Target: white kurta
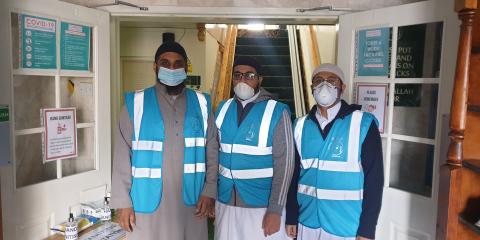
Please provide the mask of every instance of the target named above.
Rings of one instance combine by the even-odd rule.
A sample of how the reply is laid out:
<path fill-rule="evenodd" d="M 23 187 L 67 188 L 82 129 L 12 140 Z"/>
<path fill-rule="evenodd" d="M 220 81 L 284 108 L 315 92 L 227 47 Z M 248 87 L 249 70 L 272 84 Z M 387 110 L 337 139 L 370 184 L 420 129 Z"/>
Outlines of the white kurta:
<path fill-rule="evenodd" d="M 298 226 L 297 240 L 354 240 L 357 238 L 348 238 L 336 236 L 329 233 L 320 228 L 316 229 L 310 228 L 303 225 L 299 223 Z"/>
<path fill-rule="evenodd" d="M 215 208 L 216 215 L 215 224 L 215 239 L 218 240 L 287 240 L 292 239 L 287 236 L 285 229 L 285 213 L 281 216 L 280 230 L 276 233 L 267 237 L 264 236 L 264 231 L 262 228 L 262 224 L 264 216 L 267 210 L 266 208 L 249 208 L 237 207 L 224 204 L 217 201 Z"/>

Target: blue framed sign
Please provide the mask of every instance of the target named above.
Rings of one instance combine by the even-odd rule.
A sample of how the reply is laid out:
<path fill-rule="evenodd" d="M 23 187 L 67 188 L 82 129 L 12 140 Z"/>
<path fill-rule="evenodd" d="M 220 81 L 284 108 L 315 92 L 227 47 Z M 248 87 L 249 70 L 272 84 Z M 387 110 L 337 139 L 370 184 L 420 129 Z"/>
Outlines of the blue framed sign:
<path fill-rule="evenodd" d="M 390 40 L 390 28 L 380 28 L 361 30 L 357 31 L 356 52 L 356 76 L 388 76 L 389 72 L 389 62 Z"/>
<path fill-rule="evenodd" d="M 46 18 L 23 14 L 19 15 L 20 25 L 20 40 L 21 38 L 20 49 L 21 55 L 20 60 L 22 68 L 47 69 L 56 69 L 57 65 L 56 50 L 56 28 L 57 20 Z"/>
<path fill-rule="evenodd" d="M 88 26 L 84 26 L 65 22 L 61 22 L 61 37 L 60 41 L 61 45 L 60 47 L 61 69 L 67 70 L 71 70 L 88 71 L 90 64 L 90 52 L 91 28 Z"/>

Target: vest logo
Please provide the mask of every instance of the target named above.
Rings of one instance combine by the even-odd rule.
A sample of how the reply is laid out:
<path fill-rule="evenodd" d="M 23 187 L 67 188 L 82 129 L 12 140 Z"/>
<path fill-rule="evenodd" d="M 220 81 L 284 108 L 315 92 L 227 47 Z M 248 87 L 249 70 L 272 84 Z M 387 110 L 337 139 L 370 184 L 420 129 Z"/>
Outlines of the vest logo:
<path fill-rule="evenodd" d="M 332 159 L 335 158 L 343 158 L 344 148 L 343 139 L 342 137 L 338 138 L 332 137 L 329 149 L 331 149 L 332 155 Z"/>
<path fill-rule="evenodd" d="M 254 127 L 255 127 L 253 123 L 250 126 L 249 130 L 246 135 L 245 141 L 250 142 L 252 142 L 256 134 L 255 133 Z"/>

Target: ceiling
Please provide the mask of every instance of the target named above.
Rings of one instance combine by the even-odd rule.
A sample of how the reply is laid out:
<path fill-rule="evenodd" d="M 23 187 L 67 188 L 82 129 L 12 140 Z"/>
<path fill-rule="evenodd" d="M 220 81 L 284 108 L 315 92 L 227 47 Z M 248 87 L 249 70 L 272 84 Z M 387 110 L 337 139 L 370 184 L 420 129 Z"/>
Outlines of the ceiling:
<path fill-rule="evenodd" d="M 323 6 L 332 6 L 336 8 L 348 8 L 355 11 L 359 11 L 380 8 L 399 5 L 422 1 L 420 0 L 264 0 L 260 1 L 256 0 L 206 0 L 202 1 L 194 0 L 123 0 L 123 1 L 140 6 L 166 6 L 189 7 L 222 7 L 265 8 L 311 8 Z M 90 7 L 105 4 L 110 4 L 115 2 L 115 0 L 63 0 L 63 1 Z"/>

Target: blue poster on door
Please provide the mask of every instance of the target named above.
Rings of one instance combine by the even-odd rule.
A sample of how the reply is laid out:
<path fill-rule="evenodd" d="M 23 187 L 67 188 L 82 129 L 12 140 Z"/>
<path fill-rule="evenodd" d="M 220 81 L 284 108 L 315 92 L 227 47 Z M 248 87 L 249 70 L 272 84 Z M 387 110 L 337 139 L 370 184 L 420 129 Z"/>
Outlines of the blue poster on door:
<path fill-rule="evenodd" d="M 356 62 L 356 76 L 388 76 L 389 70 L 389 62 L 390 40 L 390 28 L 379 28 L 375 29 L 370 29 L 357 31 Z"/>
<path fill-rule="evenodd" d="M 56 69 L 57 58 L 56 57 L 56 20 L 52 19 L 27 15 L 20 15 L 20 40 L 21 38 L 20 49 L 21 55 L 20 59 L 22 68 L 49 69 Z"/>
<path fill-rule="evenodd" d="M 60 48 L 61 60 L 61 69 L 67 70 L 71 70 L 88 71 L 90 63 L 90 42 L 91 28 L 87 26 L 78 25 L 65 22 L 61 22 L 61 44 Z"/>

